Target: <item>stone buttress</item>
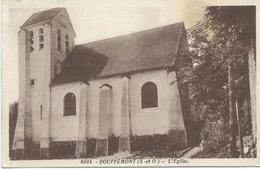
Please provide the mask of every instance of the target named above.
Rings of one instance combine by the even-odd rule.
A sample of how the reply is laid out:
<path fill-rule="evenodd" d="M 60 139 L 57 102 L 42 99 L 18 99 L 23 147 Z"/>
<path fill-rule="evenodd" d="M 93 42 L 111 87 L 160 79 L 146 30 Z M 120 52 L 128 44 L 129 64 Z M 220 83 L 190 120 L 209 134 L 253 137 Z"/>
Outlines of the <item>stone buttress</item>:
<path fill-rule="evenodd" d="M 13 145 L 14 154 L 14 158 L 17 159 L 24 159 L 24 156 L 28 156 L 28 154 L 30 150 L 28 144 L 32 143 L 32 117 L 30 103 L 30 82 L 29 78 L 30 70 L 30 63 L 27 44 L 29 40 L 29 32 L 23 29 L 19 31 L 18 36 L 18 40 L 19 64 L 19 96 L 18 103 L 19 101 L 18 110 L 18 115 Z"/>
<path fill-rule="evenodd" d="M 108 154 L 108 138 L 111 132 L 112 124 L 111 125 L 112 113 L 112 86 L 105 84 L 100 87 L 99 98 L 99 111 L 98 130 L 98 135 L 96 147 L 96 156 L 107 156 Z"/>
<path fill-rule="evenodd" d="M 130 114 L 130 107 L 129 100 L 130 102 L 129 95 L 129 81 L 128 77 L 125 77 L 125 76 L 121 78 L 122 86 L 121 107 L 121 131 L 119 139 L 119 152 L 129 152 L 131 151 L 130 146 L 129 131 L 130 131 L 129 127 L 130 125 L 130 118 L 129 120 Z"/>
<path fill-rule="evenodd" d="M 82 83 L 80 89 L 80 94 L 79 115 L 78 132 L 78 139 L 76 143 L 76 149 L 75 154 L 76 158 L 81 158 L 86 156 L 87 132 L 87 128 L 88 104 L 88 84 Z"/>
<path fill-rule="evenodd" d="M 168 148 L 171 150 L 184 148 L 187 146 L 187 142 L 186 129 L 184 123 L 184 118 L 181 103 L 176 75 L 175 71 L 171 71 L 168 75 L 169 76 L 168 80 L 169 84 L 169 133 Z"/>

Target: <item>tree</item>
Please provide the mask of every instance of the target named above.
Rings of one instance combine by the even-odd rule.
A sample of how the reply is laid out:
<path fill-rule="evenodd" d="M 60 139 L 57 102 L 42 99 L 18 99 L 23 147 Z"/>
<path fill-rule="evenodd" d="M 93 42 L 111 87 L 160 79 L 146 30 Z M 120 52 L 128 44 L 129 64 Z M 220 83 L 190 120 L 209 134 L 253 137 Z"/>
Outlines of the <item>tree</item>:
<path fill-rule="evenodd" d="M 18 112 L 18 102 L 13 102 L 15 103 L 10 104 L 9 109 L 9 155 L 11 158 L 12 154 L 12 148 L 14 137 L 16 124 L 17 120 Z"/>
<path fill-rule="evenodd" d="M 235 153 L 234 146 L 237 128 L 235 122 L 233 124 L 235 116 L 231 117 L 229 113 L 229 105 L 231 105 L 231 111 L 235 108 L 233 98 L 229 104 L 228 92 L 229 91 L 228 78 L 228 62 L 231 66 L 231 77 L 235 84 L 232 96 L 240 100 L 241 100 L 249 96 L 248 59 L 248 53 L 251 48 L 250 41 L 255 41 L 255 7 L 230 7 L 221 6 L 223 7 L 207 7 L 202 21 L 198 23 L 188 31 L 188 35 L 191 52 L 182 54 L 181 61 L 184 66 L 179 75 L 182 81 L 188 82 L 192 84 L 193 98 L 195 101 L 199 110 L 200 117 L 204 123 L 204 126 L 202 130 L 202 137 L 206 140 L 207 146 L 209 151 L 218 151 L 220 147 L 229 147 L 230 152 L 225 155 L 234 157 Z M 230 137 L 229 132 L 232 131 L 232 144 L 228 141 Z M 192 60 L 193 65 L 187 64 L 187 58 Z M 230 41 L 229 48 L 227 48 L 227 42 Z M 230 127 L 229 119 L 232 123 Z"/>

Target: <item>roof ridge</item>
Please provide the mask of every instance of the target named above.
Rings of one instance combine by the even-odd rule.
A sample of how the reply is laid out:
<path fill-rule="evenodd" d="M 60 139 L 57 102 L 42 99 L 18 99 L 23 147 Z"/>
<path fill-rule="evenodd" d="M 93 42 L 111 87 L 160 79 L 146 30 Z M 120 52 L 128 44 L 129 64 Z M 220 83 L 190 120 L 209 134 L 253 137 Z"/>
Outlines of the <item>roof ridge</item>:
<path fill-rule="evenodd" d="M 39 11 L 34 13 L 24 22 L 22 26 L 20 26 L 20 28 L 31 25 L 32 24 L 26 25 L 26 24 L 29 20 L 30 22 L 30 20 L 34 15 L 38 15 L 44 12 L 50 11 L 56 9 L 57 9 L 57 10 L 53 16 L 45 20 L 43 20 L 40 22 L 45 21 L 53 18 L 63 9 L 67 9 L 63 7 L 55 7 L 57 8 L 52 8 L 44 10 Z M 34 22 L 33 24 L 35 24 Z"/>
<path fill-rule="evenodd" d="M 56 9 L 62 9 L 58 7 L 54 7 L 56 8 L 50 8 L 36 12 L 35 12 L 31 15 L 36 14 L 48 11 Z"/>
<path fill-rule="evenodd" d="M 179 22 L 167 25 L 157 27 L 143 30 L 135 32 L 133 32 L 125 34 L 115 36 L 99 40 L 96 40 L 84 43 L 78 44 L 75 45 L 75 47 L 84 45 L 98 42 L 103 41 L 110 40 L 116 38 L 123 37 L 121 36 L 126 36 L 139 33 L 150 31 L 163 28 L 169 27 L 175 25 L 182 25 L 182 30 L 184 26 L 184 22 L 182 21 L 183 22 Z"/>

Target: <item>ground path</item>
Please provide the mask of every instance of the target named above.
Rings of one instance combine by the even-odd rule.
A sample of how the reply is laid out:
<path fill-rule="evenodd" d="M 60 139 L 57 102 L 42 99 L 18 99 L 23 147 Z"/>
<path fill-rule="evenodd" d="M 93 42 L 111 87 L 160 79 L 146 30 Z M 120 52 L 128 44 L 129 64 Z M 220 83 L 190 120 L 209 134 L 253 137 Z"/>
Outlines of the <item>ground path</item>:
<path fill-rule="evenodd" d="M 190 150 L 180 157 L 183 158 L 190 158 L 194 157 L 200 153 L 201 151 L 201 150 L 200 146 L 197 146 L 190 149 Z"/>

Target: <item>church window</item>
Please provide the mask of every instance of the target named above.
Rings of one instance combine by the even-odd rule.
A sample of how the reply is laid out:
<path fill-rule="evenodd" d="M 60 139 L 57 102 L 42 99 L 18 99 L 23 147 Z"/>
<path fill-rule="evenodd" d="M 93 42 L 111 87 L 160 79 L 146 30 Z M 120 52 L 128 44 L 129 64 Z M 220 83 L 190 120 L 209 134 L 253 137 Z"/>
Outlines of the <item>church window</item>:
<path fill-rule="evenodd" d="M 69 37 L 70 36 L 66 35 L 66 45 L 65 43 L 66 47 L 66 54 L 70 53 L 69 52 Z"/>
<path fill-rule="evenodd" d="M 44 47 L 44 33 L 43 28 L 40 28 L 39 31 L 39 49 L 43 49 Z"/>
<path fill-rule="evenodd" d="M 158 107 L 158 98 L 157 87 L 155 83 L 151 82 L 147 82 L 142 86 L 141 91 L 141 96 L 142 108 L 147 108 Z"/>
<path fill-rule="evenodd" d="M 76 115 L 76 98 L 74 94 L 72 93 L 67 93 L 64 97 L 64 116 L 69 116 Z"/>
<path fill-rule="evenodd" d="M 34 85 L 35 84 L 35 80 L 33 79 L 31 79 L 31 85 Z"/>
<path fill-rule="evenodd" d="M 30 31 L 29 35 L 30 37 L 29 41 L 30 39 L 30 50 L 31 52 L 34 51 L 34 35 L 33 31 Z"/>
<path fill-rule="evenodd" d="M 61 32 L 58 28 L 57 35 L 57 49 L 60 50 L 61 50 Z"/>
<path fill-rule="evenodd" d="M 42 111 L 43 109 L 42 105 L 40 105 L 40 120 L 42 120 Z"/>

